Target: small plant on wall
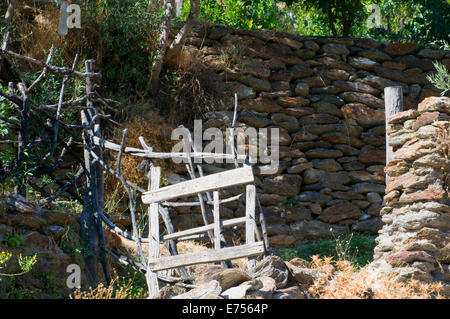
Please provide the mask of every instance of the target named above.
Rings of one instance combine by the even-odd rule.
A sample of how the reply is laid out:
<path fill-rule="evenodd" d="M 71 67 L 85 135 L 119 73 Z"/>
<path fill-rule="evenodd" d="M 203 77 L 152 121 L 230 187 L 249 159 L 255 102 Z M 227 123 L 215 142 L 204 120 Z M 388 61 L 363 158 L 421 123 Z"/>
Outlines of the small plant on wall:
<path fill-rule="evenodd" d="M 433 64 L 436 70 L 436 73 L 433 73 L 427 76 L 427 79 L 437 88 L 441 90 L 442 90 L 441 95 L 443 96 L 447 94 L 447 92 L 450 92 L 450 74 L 446 66 L 438 62 L 433 62 Z"/>

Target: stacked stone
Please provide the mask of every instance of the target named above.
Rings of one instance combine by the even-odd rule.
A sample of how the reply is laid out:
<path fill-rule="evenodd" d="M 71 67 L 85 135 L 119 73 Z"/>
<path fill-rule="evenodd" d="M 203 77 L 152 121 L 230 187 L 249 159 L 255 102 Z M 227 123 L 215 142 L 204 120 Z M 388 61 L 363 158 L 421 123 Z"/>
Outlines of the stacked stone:
<path fill-rule="evenodd" d="M 390 143 L 394 148 L 393 160 L 389 162 L 385 170 L 389 178 L 386 188 L 385 205 L 381 211 L 382 218 L 384 225 L 377 240 L 378 244 L 375 250 L 375 260 L 373 269 L 380 275 L 393 274 L 397 280 L 404 281 L 413 278 L 426 281 L 440 281 L 447 285 L 447 291 L 450 292 L 450 211 L 448 194 L 450 161 L 449 155 L 450 109 L 450 99 L 445 97 L 436 98 L 431 97 L 419 104 L 418 110 L 408 110 L 389 117 L 388 122 L 393 125 L 388 130 Z"/>
<path fill-rule="evenodd" d="M 330 227 L 336 235 L 351 229 L 376 234 L 383 224 L 379 215 L 385 187 L 385 122 L 383 89 L 388 86 L 403 86 L 405 109 L 417 108 L 419 101 L 426 97 L 439 95 L 440 91 L 426 81 L 426 74 L 433 69 L 432 61 L 439 61 L 450 68 L 450 52 L 440 50 L 434 46 L 423 47 L 413 44 L 384 44 L 368 39 L 360 39 L 299 37 L 289 34 L 260 31 L 242 31 L 215 26 L 198 29 L 185 47 L 186 56 L 180 60 L 199 66 L 192 61 L 196 59 L 203 66 L 214 71 L 225 87 L 230 89 L 229 100 L 224 101 L 225 108 L 207 114 L 206 127 L 229 127 L 232 118 L 233 96 L 237 92 L 239 100 L 238 125 L 243 127 L 268 128 L 277 127 L 280 131 L 280 164 L 277 174 L 268 175 L 266 166 L 258 165 L 255 170 L 261 181 L 257 186 L 269 225 L 270 240 L 273 246 L 292 246 L 302 241 L 331 236 Z M 233 203 L 228 206 L 237 216 L 243 213 L 242 202 L 238 208 Z M 194 223 L 192 218 L 184 220 L 181 214 L 176 219 L 181 223 Z M 195 219 L 200 220 L 197 207 Z"/>

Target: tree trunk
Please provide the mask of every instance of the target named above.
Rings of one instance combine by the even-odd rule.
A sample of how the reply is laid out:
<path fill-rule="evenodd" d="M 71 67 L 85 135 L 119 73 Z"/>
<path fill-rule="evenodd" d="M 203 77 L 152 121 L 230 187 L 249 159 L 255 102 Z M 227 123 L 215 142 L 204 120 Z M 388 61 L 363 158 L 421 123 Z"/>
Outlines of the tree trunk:
<path fill-rule="evenodd" d="M 351 31 L 351 15 L 350 13 L 348 18 L 344 9 L 342 12 L 343 31 L 343 36 L 349 36 L 349 35 Z"/>
<path fill-rule="evenodd" d="M 329 26 L 333 34 L 333 36 L 337 36 L 337 32 L 336 28 L 334 24 L 335 18 L 334 20 L 334 16 L 331 10 L 331 7 L 328 7 L 327 12 L 329 20 Z"/>
<path fill-rule="evenodd" d="M 200 10 L 201 0 L 190 0 L 190 12 L 186 22 L 182 29 L 180 30 L 168 49 L 165 57 L 164 62 L 171 60 L 179 56 L 182 47 L 188 35 L 197 22 L 198 17 Z"/>
<path fill-rule="evenodd" d="M 195 25 L 200 11 L 201 0 L 190 0 L 190 13 L 185 24 L 173 40 L 169 45 L 170 22 L 174 15 L 174 1 L 165 0 L 163 24 L 160 35 L 160 43 L 153 63 L 150 83 L 153 96 L 157 94 L 159 90 L 159 78 L 163 64 L 178 57 L 180 53 L 187 36 Z"/>
<path fill-rule="evenodd" d="M 159 43 L 152 67 L 150 84 L 151 84 L 152 95 L 155 95 L 159 92 L 159 78 L 163 63 L 166 52 L 168 46 L 170 29 L 170 22 L 173 16 L 173 2 L 169 0 L 164 0 L 164 15 L 163 19 L 162 26 L 159 38 L 160 39 Z"/>

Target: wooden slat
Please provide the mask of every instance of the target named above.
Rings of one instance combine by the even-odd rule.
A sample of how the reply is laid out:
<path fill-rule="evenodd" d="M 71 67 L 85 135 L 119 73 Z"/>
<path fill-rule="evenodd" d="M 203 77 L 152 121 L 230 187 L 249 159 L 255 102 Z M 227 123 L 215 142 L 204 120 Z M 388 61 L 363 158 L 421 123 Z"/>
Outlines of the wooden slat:
<path fill-rule="evenodd" d="M 190 158 L 206 160 L 215 160 L 220 159 L 224 161 L 229 160 L 234 160 L 234 156 L 230 154 L 204 153 L 186 153 L 182 152 L 174 153 L 167 153 L 153 152 L 149 150 L 140 149 L 131 147 L 126 147 L 123 152 L 124 154 L 128 154 L 133 156 L 146 158 L 151 159 L 186 159 Z M 119 152 L 120 148 L 120 144 L 113 143 L 95 136 L 89 135 L 92 140 L 93 144 L 108 149 Z M 238 160 L 246 160 L 246 155 L 238 155 Z"/>
<path fill-rule="evenodd" d="M 208 225 L 202 226 L 170 234 L 163 236 L 163 240 L 165 241 L 179 238 L 192 235 L 206 232 L 214 229 L 214 224 L 210 224 Z M 233 226 L 239 224 L 245 223 L 246 221 L 246 217 L 238 217 L 240 218 L 236 218 L 222 221 L 221 224 L 222 227 L 226 227 Z"/>
<path fill-rule="evenodd" d="M 151 204 L 149 210 L 149 218 L 150 234 L 149 239 L 150 243 L 149 248 L 149 259 L 154 259 L 159 257 L 160 250 L 159 249 L 159 205 L 157 202 Z M 149 297 L 151 298 L 155 296 L 159 293 L 159 287 L 158 283 L 157 274 L 149 269 L 151 271 L 147 271 L 147 279 L 149 286 Z M 161 168 L 152 166 L 151 171 L 151 190 L 154 191 L 159 188 L 161 172 Z"/>
<path fill-rule="evenodd" d="M 255 241 L 255 235 L 256 225 L 255 216 L 256 194 L 255 184 L 250 184 L 246 186 L 246 244 L 253 244 Z M 256 262 L 255 258 L 249 258 L 249 269 L 255 266 Z"/>
<path fill-rule="evenodd" d="M 201 193 L 244 184 L 252 183 L 254 180 L 252 169 L 249 165 L 244 167 L 218 173 L 176 184 L 143 194 L 142 199 L 143 203 L 148 204 L 185 196 L 189 196 Z"/>
<path fill-rule="evenodd" d="M 149 268 L 153 271 L 157 271 L 184 266 L 206 263 L 212 263 L 241 258 L 261 255 L 264 251 L 264 245 L 262 241 L 251 244 L 246 244 L 246 245 L 223 248 L 219 250 L 209 250 L 198 252 L 174 256 L 163 257 L 156 259 L 149 259 Z"/>
<path fill-rule="evenodd" d="M 220 224 L 219 203 L 219 192 L 214 190 L 213 194 L 214 208 L 213 207 L 214 225 L 214 247 L 215 249 L 219 249 L 221 248 L 220 241 L 220 233 L 221 235 L 220 228 Z"/>

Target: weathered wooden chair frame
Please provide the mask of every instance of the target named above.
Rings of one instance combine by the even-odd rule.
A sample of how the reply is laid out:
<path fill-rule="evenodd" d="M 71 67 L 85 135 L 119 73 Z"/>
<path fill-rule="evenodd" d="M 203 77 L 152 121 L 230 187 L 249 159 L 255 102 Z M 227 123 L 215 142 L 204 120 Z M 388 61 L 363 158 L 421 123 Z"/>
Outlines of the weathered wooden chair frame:
<path fill-rule="evenodd" d="M 150 232 L 149 237 L 149 251 L 147 277 L 150 288 L 150 297 L 155 296 L 159 290 L 156 271 L 178 268 L 196 264 L 221 262 L 244 257 L 249 257 L 249 268 L 255 264 L 255 257 L 264 253 L 264 242 L 255 240 L 256 225 L 255 214 L 256 192 L 253 172 L 251 166 L 245 165 L 243 167 L 230 170 L 159 188 L 161 172 L 161 167 L 151 167 L 151 186 L 150 191 L 143 194 L 142 198 L 143 204 L 150 204 L 149 215 Z M 181 197 L 187 197 L 200 194 L 213 191 L 213 200 L 214 204 L 213 211 L 214 223 L 169 234 L 163 236 L 161 241 L 175 240 L 182 237 L 213 231 L 214 239 L 214 249 L 198 252 L 160 257 L 160 240 L 159 227 L 153 227 L 159 224 L 159 203 L 165 201 Z M 219 189 L 237 186 L 246 185 L 246 212 L 244 217 L 229 219 L 221 222 L 219 211 Z M 245 223 L 246 242 L 244 245 L 222 248 L 220 239 L 221 233 L 221 227 L 227 227 Z"/>

